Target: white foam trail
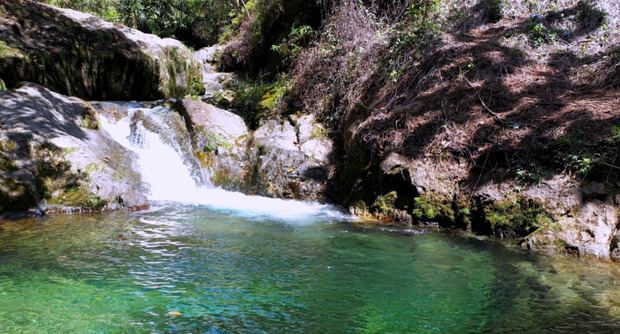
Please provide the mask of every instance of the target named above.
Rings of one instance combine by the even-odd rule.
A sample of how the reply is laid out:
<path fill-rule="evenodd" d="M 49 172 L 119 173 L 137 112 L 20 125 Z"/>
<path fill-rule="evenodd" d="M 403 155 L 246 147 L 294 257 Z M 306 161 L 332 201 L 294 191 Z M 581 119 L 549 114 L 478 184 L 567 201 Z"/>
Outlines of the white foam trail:
<path fill-rule="evenodd" d="M 206 206 L 212 209 L 251 218 L 274 219 L 297 223 L 308 223 L 319 220 L 332 219 L 346 219 L 346 215 L 337 210 L 332 206 L 306 202 L 268 198 L 259 196 L 251 196 L 236 192 L 231 192 L 216 188 L 199 187 L 192 178 L 189 168 L 184 164 L 180 155 L 170 146 L 164 143 L 160 136 L 139 126 L 137 133 L 131 133 L 130 120 L 133 109 L 129 116 L 116 121 L 109 119 L 105 116 L 101 117 L 102 128 L 121 145 L 137 154 L 139 158 L 137 163 L 144 182 L 149 185 L 148 199 L 152 201 L 163 201 Z M 148 112 L 148 108 L 140 110 Z"/>

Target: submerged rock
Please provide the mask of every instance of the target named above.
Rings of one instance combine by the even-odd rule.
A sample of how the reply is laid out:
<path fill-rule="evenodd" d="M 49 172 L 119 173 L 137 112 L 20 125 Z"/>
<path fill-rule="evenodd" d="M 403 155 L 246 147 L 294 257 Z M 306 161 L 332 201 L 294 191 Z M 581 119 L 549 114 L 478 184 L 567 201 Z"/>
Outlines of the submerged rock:
<path fill-rule="evenodd" d="M 36 209 L 43 211 L 60 211 L 64 210 L 140 208 L 148 204 L 142 186 L 141 177 L 132 164 L 136 157 L 98 129 L 99 127 L 95 110 L 87 103 L 77 98 L 68 97 L 52 92 L 38 84 L 24 83 L 14 90 L 0 91 L 0 212 Z"/>
<path fill-rule="evenodd" d="M 20 81 L 38 82 L 53 91 L 86 99 L 113 100 L 151 100 L 195 93 L 200 94 L 204 90 L 202 80 L 202 67 L 193 57 L 192 53 L 179 41 L 167 38 L 163 39 L 121 25 L 109 23 L 90 15 L 67 9 L 62 9 L 32 1 L 0 0 L 0 37 L 5 44 L 0 50 L 0 76 L 5 80 L 8 87 L 13 87 Z"/>

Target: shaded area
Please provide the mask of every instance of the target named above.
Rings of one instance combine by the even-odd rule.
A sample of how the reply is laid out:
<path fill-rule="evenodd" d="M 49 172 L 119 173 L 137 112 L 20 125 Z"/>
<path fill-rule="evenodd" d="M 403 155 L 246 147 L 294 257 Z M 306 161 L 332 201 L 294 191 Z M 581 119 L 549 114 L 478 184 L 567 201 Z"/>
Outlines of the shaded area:
<path fill-rule="evenodd" d="M 141 46 L 130 40 L 119 30 L 112 28 L 95 29 L 84 26 L 60 13 L 57 9 L 29 1 L 1 0 L 0 9 L 3 13 L 0 19 L 0 40 L 6 42 L 6 47 L 0 51 L 0 74 L 9 88 L 14 87 L 19 81 L 30 81 L 39 83 L 52 90 L 66 95 L 77 96 L 87 99 L 112 100 L 141 99 L 145 100 L 161 98 L 163 93 L 160 89 L 159 64 L 150 56 L 142 53 Z"/>
<path fill-rule="evenodd" d="M 605 15 L 586 1 L 560 12 L 515 22 L 504 22 L 494 25 L 489 17 L 482 29 L 468 22 L 469 31 L 457 31 L 455 40 L 448 44 L 437 41 L 433 48 L 435 52 L 425 53 L 395 84 L 385 80 L 385 73 L 377 72 L 367 81 L 373 83 L 361 96 L 363 100 L 346 113 L 344 126 L 361 122 L 356 136 L 376 159 L 373 163 L 377 166 L 391 151 L 413 160 L 422 158 L 467 160 L 471 166 L 466 179 L 462 180 L 462 188 L 471 191 L 487 182 L 523 177 L 526 184 L 565 171 L 576 174 L 581 178 L 610 183 L 613 188 L 620 175 L 616 159 L 620 153 L 616 132 L 620 122 L 620 113 L 616 107 L 620 102 L 616 74 L 618 66 L 617 47 L 598 54 L 579 55 L 574 51 L 541 51 L 544 60 L 535 59 L 538 55 L 526 54 L 523 48 L 507 46 L 506 40 L 515 35 L 529 34 L 539 21 L 551 26 L 563 18 L 578 17 L 581 23 L 573 31 L 566 31 L 566 43 L 600 28 Z M 349 153 L 358 154 L 362 167 L 369 161 L 357 148 L 366 149 L 355 145 L 348 148 Z M 385 62 L 377 68 L 389 68 L 390 56 L 386 56 Z M 488 10 L 488 4 L 481 3 L 476 8 Z M 576 134 L 582 138 L 571 142 Z M 369 185 L 377 183 L 369 179 Z"/>

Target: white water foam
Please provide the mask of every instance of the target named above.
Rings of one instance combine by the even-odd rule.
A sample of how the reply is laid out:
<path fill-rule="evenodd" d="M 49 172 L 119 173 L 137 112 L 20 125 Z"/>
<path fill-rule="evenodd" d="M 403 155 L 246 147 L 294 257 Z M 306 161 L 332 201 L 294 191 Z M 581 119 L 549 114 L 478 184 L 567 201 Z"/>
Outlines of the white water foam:
<path fill-rule="evenodd" d="M 144 182 L 148 183 L 149 189 L 148 197 L 150 201 L 165 202 L 171 202 L 195 205 L 202 205 L 211 209 L 250 218 L 273 219 L 281 220 L 293 223 L 309 223 L 320 220 L 345 219 L 348 216 L 337 210 L 333 206 L 316 203 L 268 198 L 260 196 L 251 196 L 236 192 L 232 192 L 217 188 L 197 185 L 191 176 L 190 169 L 183 163 L 183 159 L 175 149 L 163 142 L 159 135 L 140 126 L 136 126 L 133 134 L 131 130 L 131 115 L 138 110 L 149 113 L 151 109 L 141 109 L 137 108 L 129 110 L 129 115 L 117 121 L 101 116 L 101 127 L 115 140 L 124 147 L 136 153 L 139 158 L 137 163 Z"/>

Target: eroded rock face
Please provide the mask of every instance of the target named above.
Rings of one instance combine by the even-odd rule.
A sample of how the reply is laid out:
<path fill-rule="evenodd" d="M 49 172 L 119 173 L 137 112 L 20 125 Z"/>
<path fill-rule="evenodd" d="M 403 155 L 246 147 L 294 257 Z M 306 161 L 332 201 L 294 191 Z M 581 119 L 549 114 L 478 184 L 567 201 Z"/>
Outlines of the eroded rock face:
<path fill-rule="evenodd" d="M 326 130 L 309 115 L 293 117 L 289 120 L 267 120 L 254 132 L 250 132 L 240 116 L 203 102 L 184 99 L 174 102 L 174 107 L 185 117 L 188 128 L 193 137 L 196 156 L 214 185 L 226 189 L 274 197 L 302 199 L 307 200 L 322 200 L 332 151 L 332 142 L 327 138 Z"/>
<path fill-rule="evenodd" d="M 0 148 L 0 211 L 20 211 L 32 209 L 43 211 L 53 211 L 87 209 L 116 209 L 145 207 L 148 203 L 142 187 L 141 177 L 135 170 L 133 153 L 128 151 L 100 131 L 96 113 L 89 104 L 77 98 L 71 98 L 52 92 L 37 84 L 24 83 L 19 88 L 0 92 L 0 136 L 2 144 Z"/>
<path fill-rule="evenodd" d="M 228 190 L 241 191 L 248 191 L 250 188 L 254 157 L 251 147 L 252 137 L 242 119 L 237 115 L 209 104 L 199 101 L 185 99 L 174 101 L 173 106 L 186 120 L 186 125 L 192 137 L 195 155 L 204 171 L 214 185 Z"/>
<path fill-rule="evenodd" d="M 109 23 L 90 15 L 67 9 L 61 9 L 32 1 L 0 0 L 0 39 L 8 44 L 0 50 L 0 77 L 4 79 L 8 87 L 14 87 L 19 81 L 30 81 L 39 83 L 53 91 L 90 100 L 150 100 L 185 95 L 191 93 L 199 94 L 204 90 L 202 80 L 202 67 L 193 57 L 192 53 L 180 42 L 172 39 L 164 39 L 116 24 Z"/>
<path fill-rule="evenodd" d="M 223 46 L 213 46 L 200 49 L 194 53 L 194 59 L 202 65 L 204 87 L 205 92 L 201 99 L 208 103 L 223 106 L 230 105 L 233 99 L 234 94 L 235 93 L 225 88 L 234 78 L 234 74 L 229 72 L 218 72 L 216 69 L 217 55 L 223 50 Z"/>
<path fill-rule="evenodd" d="M 423 155 L 412 158 L 392 152 L 382 157 L 364 150 L 367 146 L 359 132 L 362 122 L 357 122 L 353 114 L 346 125 L 344 141 L 347 156 L 340 176 L 345 189 L 356 195 L 348 199 L 352 212 L 373 217 L 381 223 L 428 223 L 468 229 L 475 233 L 493 235 L 518 242 L 522 247 L 545 253 L 564 253 L 616 261 L 620 261 L 620 200 L 616 191 L 600 183 L 582 181 L 565 173 L 554 173 L 534 183 L 526 184 L 513 179 L 495 180 L 482 175 L 468 179 L 469 168 L 466 160 L 434 158 Z"/>
<path fill-rule="evenodd" d="M 315 121 L 314 117 L 310 115 L 291 117 L 289 121 L 270 120 L 263 123 L 254 133 L 255 145 L 259 150 L 256 180 L 259 185 L 261 194 L 268 196 L 319 201 L 324 200 L 324 192 L 329 173 L 330 155 L 332 151 L 332 142 L 327 137 L 327 133 L 323 127 Z"/>

